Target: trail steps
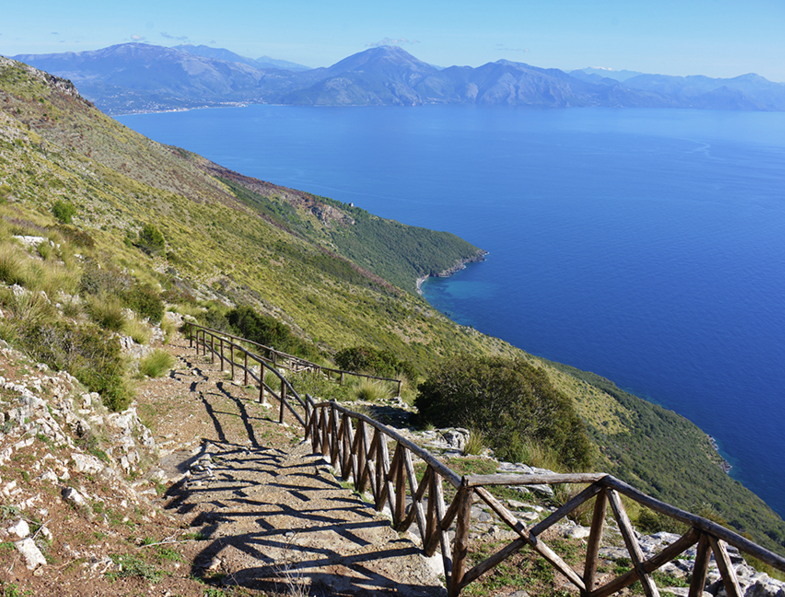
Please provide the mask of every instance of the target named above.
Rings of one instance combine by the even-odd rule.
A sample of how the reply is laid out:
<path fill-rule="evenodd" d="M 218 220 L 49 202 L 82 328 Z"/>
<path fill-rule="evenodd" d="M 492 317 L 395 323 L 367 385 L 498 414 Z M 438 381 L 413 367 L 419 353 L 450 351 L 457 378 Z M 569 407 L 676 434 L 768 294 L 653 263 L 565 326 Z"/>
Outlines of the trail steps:
<path fill-rule="evenodd" d="M 248 391 L 208 358 L 197 356 L 184 339 L 177 337 L 169 348 L 179 361 L 169 378 L 147 385 L 148 393 L 157 395 L 158 410 L 166 410 L 168 394 L 172 408 L 155 425 L 163 458 L 160 465 L 171 479 L 181 477 L 165 495 L 167 509 L 182 516 L 205 540 L 196 542 L 199 552 L 193 554 L 194 567 L 202 574 L 225 574 L 225 582 L 254 590 L 275 590 L 297 595 L 446 595 L 433 563 L 439 556 L 428 561 L 413 542 L 396 534 L 387 519 L 338 482 L 321 455 L 313 455 L 299 428 L 284 428 L 271 420 L 277 413 L 259 404 L 256 390 Z"/>

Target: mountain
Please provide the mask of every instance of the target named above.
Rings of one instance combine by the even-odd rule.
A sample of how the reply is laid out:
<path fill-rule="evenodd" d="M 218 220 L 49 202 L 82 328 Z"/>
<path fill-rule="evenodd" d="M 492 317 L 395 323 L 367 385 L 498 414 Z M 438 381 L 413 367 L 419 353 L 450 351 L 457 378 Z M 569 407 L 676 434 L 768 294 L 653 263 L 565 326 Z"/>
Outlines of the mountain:
<path fill-rule="evenodd" d="M 432 103 L 556 107 L 590 106 L 695 108 L 733 110 L 785 110 L 785 86 L 752 74 L 728 79 L 713 79 L 701 76 L 674 77 L 597 69 L 584 69 L 570 73 L 502 60 L 475 68 L 454 66 L 440 69 L 419 60 L 398 46 L 384 46 L 366 50 L 325 68 L 310 69 L 289 63 L 256 61 L 223 49 L 187 45 L 170 48 L 141 44 L 123 44 L 91 52 L 39 55 L 21 55 L 14 58 L 73 81 L 83 95 L 109 114 L 257 103 L 345 106 L 387 105 L 410 106 Z"/>
<path fill-rule="evenodd" d="M 266 56 L 255 59 L 242 56 L 226 49 L 209 47 L 204 45 L 195 46 L 191 44 L 182 44 L 172 48 L 179 51 L 201 56 L 207 58 L 225 61 L 226 62 L 235 62 L 245 64 L 254 68 L 267 69 L 273 68 L 294 71 L 301 71 L 310 70 L 310 68 L 299 64 L 283 60 L 274 59 Z"/>
<path fill-rule="evenodd" d="M 351 56 L 328 68 L 316 69 L 303 74 L 300 80 L 304 83 L 314 80 L 313 84 L 281 96 L 279 103 L 301 105 L 420 105 L 428 100 L 414 89 L 423 79 L 440 72 L 436 68 L 417 59 L 400 47 L 384 46 L 368 50 Z"/>
<path fill-rule="evenodd" d="M 598 79 L 607 79 L 622 82 L 632 77 L 644 74 L 636 71 L 623 70 L 618 71 L 608 68 L 602 68 L 588 67 L 582 69 L 572 70 L 569 74 L 576 77 L 594 77 Z"/>
<path fill-rule="evenodd" d="M 644 74 L 629 78 L 622 84 L 627 88 L 656 93 L 673 98 L 688 107 L 704 108 L 708 107 L 724 109 L 763 110 L 785 110 L 785 84 L 771 82 L 764 78 L 752 73 L 733 78 L 725 79 L 716 79 L 703 76 L 691 76 L 683 77 L 660 75 L 648 75 Z"/>
<path fill-rule="evenodd" d="M 271 70 L 267 71 L 239 62 L 225 61 L 163 47 L 137 43 L 115 45 L 100 50 L 75 53 L 36 55 L 21 55 L 18 60 L 71 80 L 85 96 L 107 113 L 156 111 L 268 101 L 263 90 L 277 89 L 278 83 L 287 81 L 287 71 Z"/>

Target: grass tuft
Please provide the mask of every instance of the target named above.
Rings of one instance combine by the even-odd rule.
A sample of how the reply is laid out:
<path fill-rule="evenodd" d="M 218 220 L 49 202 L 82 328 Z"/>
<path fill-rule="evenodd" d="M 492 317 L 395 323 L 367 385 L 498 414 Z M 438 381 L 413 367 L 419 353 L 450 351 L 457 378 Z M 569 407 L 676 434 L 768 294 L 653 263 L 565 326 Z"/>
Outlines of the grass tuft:
<path fill-rule="evenodd" d="M 392 397 L 389 390 L 382 385 L 382 383 L 376 380 L 362 379 L 358 385 L 356 391 L 356 395 L 359 400 L 371 402 L 381 402 Z"/>
<path fill-rule="evenodd" d="M 172 369 L 175 361 L 173 356 L 168 351 L 157 349 L 145 357 L 140 360 L 139 369 L 140 375 L 152 377 L 160 377 Z"/>

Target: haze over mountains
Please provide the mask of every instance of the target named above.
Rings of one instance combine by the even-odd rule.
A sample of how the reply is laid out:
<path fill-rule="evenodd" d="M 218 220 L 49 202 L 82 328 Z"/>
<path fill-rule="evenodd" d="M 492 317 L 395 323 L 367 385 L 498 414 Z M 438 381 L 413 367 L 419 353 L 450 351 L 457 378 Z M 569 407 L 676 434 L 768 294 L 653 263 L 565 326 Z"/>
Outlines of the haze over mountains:
<path fill-rule="evenodd" d="M 351 56 L 329 67 L 312 69 L 297 64 L 268 58 L 250 59 L 223 49 L 187 45 L 170 48 L 130 42 L 90 52 L 14 56 L 18 60 L 72 81 L 82 94 L 108 114 L 158 111 L 250 103 L 335 106 L 412 106 L 432 103 L 556 107 L 600 106 L 613 107 L 683 108 L 785 111 L 785 84 L 772 82 L 752 73 L 729 79 L 715 79 L 703 76 L 682 77 L 589 69 L 566 72 L 502 60 L 477 67 L 455 66 L 441 69 L 419 60 L 398 46 L 376 47 Z"/>

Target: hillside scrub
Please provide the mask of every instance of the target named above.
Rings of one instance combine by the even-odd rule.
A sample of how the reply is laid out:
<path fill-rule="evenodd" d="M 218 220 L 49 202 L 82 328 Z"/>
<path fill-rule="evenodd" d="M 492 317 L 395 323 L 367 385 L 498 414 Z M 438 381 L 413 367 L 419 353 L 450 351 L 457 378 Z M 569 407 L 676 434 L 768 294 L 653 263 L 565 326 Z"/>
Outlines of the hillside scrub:
<path fill-rule="evenodd" d="M 313 346 L 292 333 L 288 326 L 273 317 L 258 314 L 250 306 L 240 306 L 226 313 L 226 319 L 235 333 L 240 336 L 257 343 L 274 348 L 280 351 L 297 355 L 307 359 L 312 359 L 318 357 L 318 353 Z"/>
<path fill-rule="evenodd" d="M 481 433 L 500 458 L 513 461 L 523 461 L 533 441 L 558 454 L 560 465 L 569 470 L 587 470 L 592 464 L 592 450 L 584 425 L 568 397 L 554 388 L 543 371 L 519 358 L 487 357 L 463 354 L 442 361 L 418 387 L 419 393 L 415 402 L 421 422 L 439 427 L 459 426 L 469 428 Z"/>
<path fill-rule="evenodd" d="M 401 376 L 405 377 L 411 381 L 417 381 L 417 372 L 411 363 L 400 359 L 389 350 L 381 350 L 368 346 L 357 346 L 344 349 L 335 354 L 334 361 L 339 368 L 348 371 L 370 374 L 381 377 L 397 378 Z"/>

